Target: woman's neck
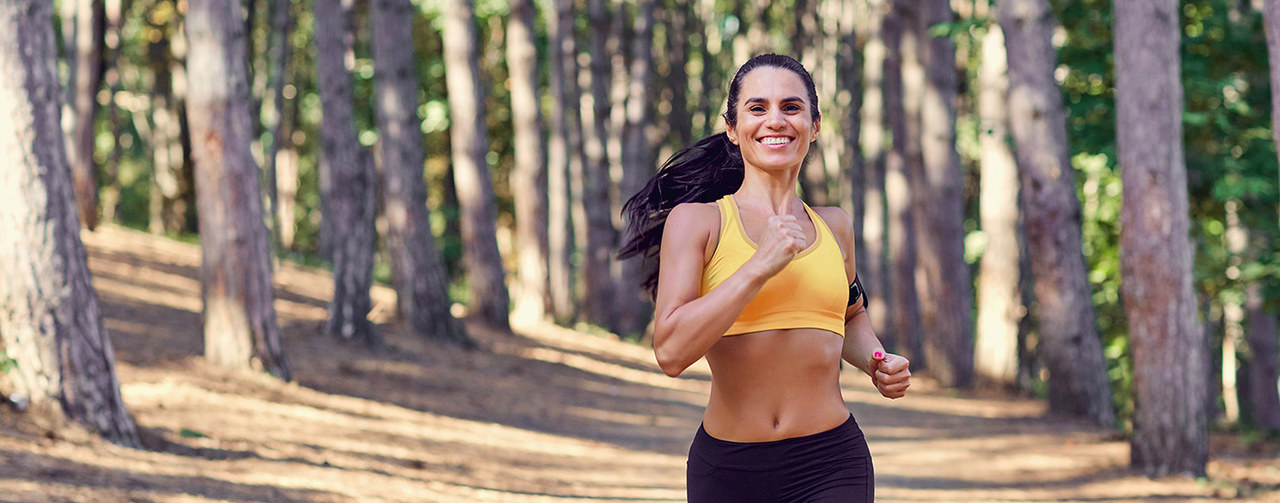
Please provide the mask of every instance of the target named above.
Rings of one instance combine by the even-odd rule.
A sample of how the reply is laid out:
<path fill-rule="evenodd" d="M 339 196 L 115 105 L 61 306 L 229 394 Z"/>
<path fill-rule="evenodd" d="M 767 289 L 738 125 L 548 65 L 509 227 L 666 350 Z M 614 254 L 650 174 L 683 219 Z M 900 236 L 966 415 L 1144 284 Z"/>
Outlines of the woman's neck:
<path fill-rule="evenodd" d="M 768 211 L 772 215 L 779 215 L 790 214 L 798 208 L 802 208 L 799 197 L 796 192 L 798 177 L 798 170 L 789 170 L 785 173 L 767 172 L 762 170 L 747 168 L 744 173 L 743 184 L 735 194 L 735 199 L 740 202 L 747 201 L 749 206 Z"/>

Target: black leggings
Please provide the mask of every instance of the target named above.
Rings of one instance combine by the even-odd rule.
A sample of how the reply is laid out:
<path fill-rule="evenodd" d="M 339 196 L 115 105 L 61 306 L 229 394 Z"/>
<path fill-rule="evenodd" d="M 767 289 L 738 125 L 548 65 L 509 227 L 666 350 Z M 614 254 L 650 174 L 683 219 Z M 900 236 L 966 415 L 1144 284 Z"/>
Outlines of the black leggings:
<path fill-rule="evenodd" d="M 874 480 L 872 462 L 864 435 L 851 415 L 849 420 L 834 429 L 807 436 L 768 442 L 745 443 L 725 441 L 712 437 L 700 426 L 690 449 L 687 471 L 688 503 L 734 502 L 805 503 L 824 502 L 857 503 L 874 501 Z"/>

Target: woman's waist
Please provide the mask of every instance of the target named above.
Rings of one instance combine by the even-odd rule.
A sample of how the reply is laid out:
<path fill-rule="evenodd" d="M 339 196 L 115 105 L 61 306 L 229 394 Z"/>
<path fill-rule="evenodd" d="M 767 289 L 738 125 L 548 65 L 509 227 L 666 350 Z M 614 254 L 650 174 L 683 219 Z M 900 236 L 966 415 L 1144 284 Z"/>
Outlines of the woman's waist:
<path fill-rule="evenodd" d="M 837 384 L 836 389 L 784 390 L 780 393 L 758 388 L 752 393 L 726 392 L 713 384 L 711 396 L 704 414 L 703 426 L 707 433 L 718 439 L 735 442 L 762 442 L 801 437 L 829 430 L 841 424 L 849 418 L 850 413 L 841 396 Z"/>

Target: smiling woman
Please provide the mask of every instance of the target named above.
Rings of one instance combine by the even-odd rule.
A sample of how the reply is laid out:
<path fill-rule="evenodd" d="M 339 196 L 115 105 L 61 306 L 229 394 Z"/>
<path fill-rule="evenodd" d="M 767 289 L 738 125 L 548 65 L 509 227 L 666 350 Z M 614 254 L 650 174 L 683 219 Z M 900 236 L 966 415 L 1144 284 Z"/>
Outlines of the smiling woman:
<path fill-rule="evenodd" d="M 650 267 L 644 286 L 655 296 L 654 354 L 663 371 L 674 378 L 704 356 L 712 369 L 712 386 L 703 422 L 690 447 L 687 471 L 688 501 L 874 501 L 874 478 L 868 446 L 841 395 L 839 380 L 841 359 L 866 372 L 884 397 L 901 398 L 909 387 L 909 362 L 904 357 L 885 353 L 867 318 L 866 300 L 856 282 L 853 218 L 838 207 L 809 208 L 794 191 L 811 143 L 818 138 L 820 116 L 813 78 L 795 59 L 768 53 L 745 62 L 730 83 L 725 115 L 726 131 L 702 140 L 672 156 L 650 182 L 625 205 L 630 234 L 620 256 L 641 256 Z"/>

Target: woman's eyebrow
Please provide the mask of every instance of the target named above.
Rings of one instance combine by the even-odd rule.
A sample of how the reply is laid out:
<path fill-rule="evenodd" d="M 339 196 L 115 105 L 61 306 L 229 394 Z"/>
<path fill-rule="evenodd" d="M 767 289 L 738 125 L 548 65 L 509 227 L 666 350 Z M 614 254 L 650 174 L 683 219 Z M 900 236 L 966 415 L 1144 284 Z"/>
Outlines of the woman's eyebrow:
<path fill-rule="evenodd" d="M 758 103 L 766 103 L 769 101 L 762 97 L 753 97 L 744 101 L 745 104 Z M 804 100 L 797 96 L 791 96 L 793 97 L 788 97 L 781 100 L 783 102 L 790 102 L 794 101 L 803 102 Z"/>

